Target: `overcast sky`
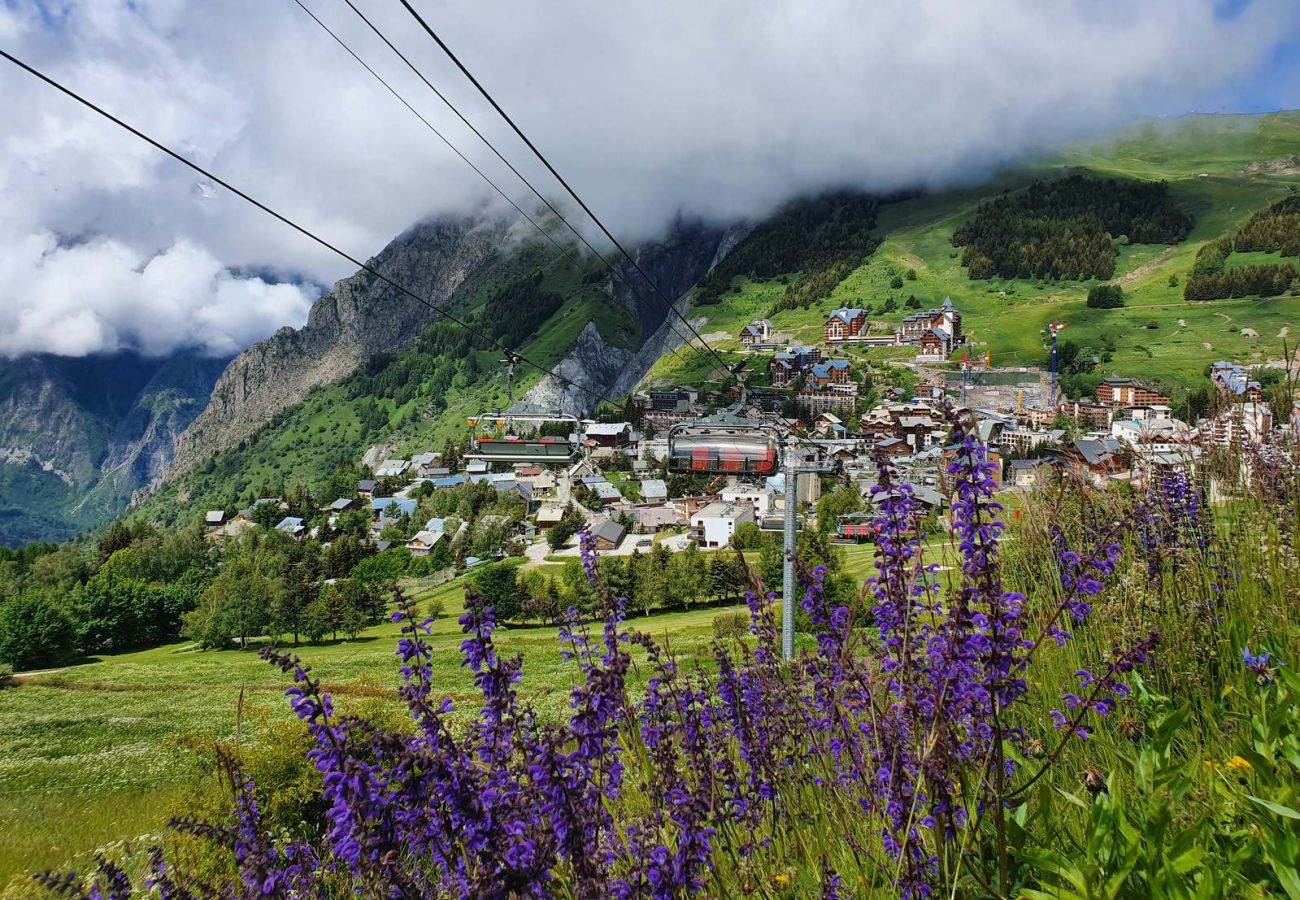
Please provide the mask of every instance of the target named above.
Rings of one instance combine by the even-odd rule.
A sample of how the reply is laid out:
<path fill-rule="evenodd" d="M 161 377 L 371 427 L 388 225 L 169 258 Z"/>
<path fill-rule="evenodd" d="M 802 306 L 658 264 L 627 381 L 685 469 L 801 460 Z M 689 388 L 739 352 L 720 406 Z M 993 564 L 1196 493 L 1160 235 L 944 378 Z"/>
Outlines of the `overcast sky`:
<path fill-rule="evenodd" d="M 827 186 L 943 185 L 1145 116 L 1300 105 L 1300 5 L 1291 0 L 820 0 L 636 0 L 600 4 L 586 0 L 418 0 L 429 20 L 617 234 L 630 240 L 653 236 L 678 212 L 725 220 L 759 214 L 792 195 Z M 488 188 L 288 0 L 0 0 L 0 44 L 363 259 L 421 217 L 490 203 Z M 157 354 L 183 345 L 229 354 L 285 325 L 300 325 L 321 286 L 352 272 L 351 266 L 193 174 L 0 60 L 0 355 L 42 351 L 73 355 L 130 347 Z M 339 0 L 303 0 L 517 200 L 525 191 Z M 355 0 L 507 154 L 523 165 L 525 154 L 394 0 Z"/>

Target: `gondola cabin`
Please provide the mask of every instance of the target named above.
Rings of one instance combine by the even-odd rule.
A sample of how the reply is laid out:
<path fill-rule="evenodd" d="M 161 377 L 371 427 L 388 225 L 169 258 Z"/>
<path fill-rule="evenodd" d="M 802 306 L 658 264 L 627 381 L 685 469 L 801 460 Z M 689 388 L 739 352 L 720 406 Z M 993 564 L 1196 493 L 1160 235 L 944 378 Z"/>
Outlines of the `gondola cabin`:
<path fill-rule="evenodd" d="M 715 416 L 675 425 L 669 432 L 669 470 L 676 473 L 757 476 L 769 476 L 776 473 L 780 464 L 779 439 L 774 427 L 731 416 Z"/>

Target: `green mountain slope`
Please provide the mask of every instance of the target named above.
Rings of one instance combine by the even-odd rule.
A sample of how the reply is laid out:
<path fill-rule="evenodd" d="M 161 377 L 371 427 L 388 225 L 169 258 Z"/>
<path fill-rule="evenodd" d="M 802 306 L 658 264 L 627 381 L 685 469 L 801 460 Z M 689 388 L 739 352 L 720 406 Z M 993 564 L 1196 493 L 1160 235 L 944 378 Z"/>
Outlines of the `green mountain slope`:
<path fill-rule="evenodd" d="M 950 296 L 964 315 L 964 326 L 998 366 L 1040 365 L 1045 360 L 1039 333 L 1052 319 L 1068 322 L 1065 338 L 1109 356 L 1098 372 L 1139 376 L 1180 389 L 1198 383 L 1207 363 L 1223 358 L 1256 363 L 1281 356 L 1281 334 L 1295 333 L 1300 322 L 1300 300 L 1292 296 L 1189 302 L 1182 295 L 1199 247 L 1246 222 L 1254 214 L 1300 184 L 1300 112 L 1258 116 L 1199 117 L 1161 126 L 1145 126 L 1112 141 L 1075 149 L 1037 165 L 1002 173 L 988 184 L 883 203 L 871 234 L 878 243 L 868 260 L 841 280 L 830 294 L 805 309 L 774 309 L 797 271 L 759 280 L 737 277 L 718 305 L 697 308 L 705 331 L 729 333 L 715 344 L 721 350 L 737 350 L 736 331 L 751 318 L 770 313 L 777 330 L 799 341 L 815 342 L 828 312 L 839 306 L 872 307 L 873 331 L 892 330 L 913 294 L 927 308 Z M 1124 287 L 1127 306 L 1116 310 L 1087 309 L 1085 299 L 1092 281 L 1009 279 L 971 280 L 952 237 L 983 202 L 1026 189 L 1034 181 L 1072 174 L 1168 181 L 1171 199 L 1195 219 L 1188 239 L 1176 244 L 1120 244 L 1113 279 Z M 646 383 L 666 383 L 700 377 L 701 368 L 666 357 L 651 371 Z M 895 351 L 870 350 L 868 356 L 887 356 Z M 896 311 L 880 312 L 891 299 Z"/>

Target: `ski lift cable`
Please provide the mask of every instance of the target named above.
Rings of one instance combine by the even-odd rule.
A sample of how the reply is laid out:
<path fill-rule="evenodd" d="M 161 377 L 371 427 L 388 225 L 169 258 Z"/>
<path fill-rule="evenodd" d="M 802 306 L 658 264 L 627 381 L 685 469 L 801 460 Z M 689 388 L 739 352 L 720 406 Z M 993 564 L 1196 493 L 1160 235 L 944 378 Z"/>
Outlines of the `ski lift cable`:
<path fill-rule="evenodd" d="M 444 133 L 437 128 L 333 30 L 300 0 L 292 0 L 344 50 L 430 131 L 499 195 L 530 225 L 558 251 L 558 257 L 579 261 L 573 252 L 555 239 L 553 235 L 528 213 L 479 167 L 464 154 Z M 631 285 L 600 255 L 596 254 L 605 267 L 631 289 Z M 691 341 L 670 323 L 670 329 L 686 345 Z M 352 7 L 363 20 L 382 38 L 387 41 L 360 11 Z M 423 79 L 418 70 L 393 46 L 394 51 Z M 442 99 L 442 94 L 430 85 L 431 89 Z M 675 357 L 677 351 L 669 349 Z"/>
<path fill-rule="evenodd" d="M 588 240 L 556 207 L 460 110 L 351 0 L 343 0 L 347 5 L 370 29 L 429 89 L 518 179 L 546 208 L 563 225 L 595 256 L 612 276 L 635 294 L 640 294 L 638 288 L 599 251 Z M 686 336 L 673 324 L 670 316 L 667 320 L 670 331 L 688 347 L 691 343 L 691 338 Z M 676 310 L 671 302 L 664 298 L 670 313 L 676 315 L 690 330 L 699 339 L 698 333 Z M 669 347 L 670 354 L 677 356 L 676 351 Z M 701 337 L 704 348 L 711 350 Z M 555 243 L 548 233 L 547 238 Z"/>
<path fill-rule="evenodd" d="M 347 252 L 191 160 L 24 61 L 0 48 L 0 56 L 9 62 L 190 169 L 234 194 L 263 212 L 437 313 L 476 337 L 510 354 L 531 367 L 587 394 L 600 401 L 613 404 L 608 397 L 523 356 L 489 335 Z"/>
<path fill-rule="evenodd" d="M 725 371 L 730 371 L 725 361 L 676 308 L 672 301 L 564 178 L 466 66 L 407 0 L 400 0 L 403 6 L 430 37 L 517 135 L 618 251 L 661 299 L 671 314 L 676 315 Z M 531 184 L 525 180 L 534 193 L 542 197 Z M 355 10 L 352 0 L 344 0 Z M 555 211 L 553 206 L 543 198 L 549 208 Z M 578 233 L 570 224 L 570 229 Z M 584 243 L 590 246 L 579 234 Z M 505 161 L 501 154 L 496 154 Z M 511 165 L 512 170 L 519 174 Z"/>

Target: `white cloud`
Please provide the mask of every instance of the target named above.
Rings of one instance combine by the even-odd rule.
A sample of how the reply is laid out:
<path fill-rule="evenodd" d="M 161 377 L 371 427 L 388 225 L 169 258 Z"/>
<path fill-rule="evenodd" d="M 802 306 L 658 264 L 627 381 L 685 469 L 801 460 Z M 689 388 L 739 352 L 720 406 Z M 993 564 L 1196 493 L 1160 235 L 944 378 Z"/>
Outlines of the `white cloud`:
<path fill-rule="evenodd" d="M 114 239 L 100 238 L 74 246 L 60 246 L 52 233 L 42 232 L 0 248 L 0 294 L 7 298 L 4 314 L 9 327 L 0 332 L 0 356 L 42 351 L 71 356 L 130 348 L 149 354 L 163 354 L 177 347 L 191 346 L 213 355 L 230 355 L 288 322 L 302 322 L 311 303 L 308 294 L 293 284 L 270 284 L 259 278 L 236 278 L 208 253 L 183 239 L 150 259 Z"/>
<path fill-rule="evenodd" d="M 1226 95 L 1300 32 L 1300 5 L 1288 0 L 1253 0 L 1225 19 L 1216 0 L 881 0 L 877 1 L 631 0 L 627 2 L 420 0 L 427 17 L 617 233 L 630 240 L 652 236 L 679 211 L 723 220 L 762 212 L 795 193 L 845 183 L 873 189 L 971 179 L 993 167 L 1149 114 L 1176 114 Z M 363 259 L 422 216 L 467 208 L 488 196 L 483 184 L 288 0 L 11 0 L 0 8 L 3 45 Z M 81 352 L 126 344 L 160 352 L 185 341 L 231 348 L 303 319 L 302 291 L 219 274 L 227 267 L 326 282 L 351 273 L 352 266 L 221 190 L 208 197 L 191 173 L 11 67 L 0 67 L 6 129 L 0 139 L 0 265 L 20 274 L 0 282 L 0 352 Z M 528 197 L 519 185 L 338 0 L 304 0 L 518 201 Z M 357 2 L 537 183 L 555 188 L 396 3 Z M 165 296 L 186 314 L 147 326 Z"/>

